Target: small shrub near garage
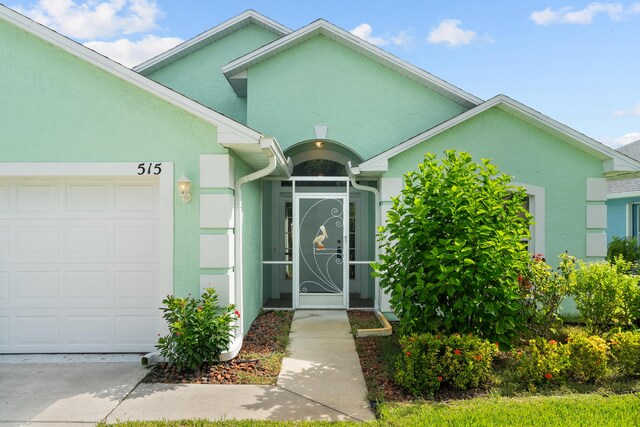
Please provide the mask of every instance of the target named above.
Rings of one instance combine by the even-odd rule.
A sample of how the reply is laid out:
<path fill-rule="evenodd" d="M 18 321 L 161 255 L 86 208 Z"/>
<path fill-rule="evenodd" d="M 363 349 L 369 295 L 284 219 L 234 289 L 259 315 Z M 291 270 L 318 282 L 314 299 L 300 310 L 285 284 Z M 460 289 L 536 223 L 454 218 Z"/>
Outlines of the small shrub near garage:
<path fill-rule="evenodd" d="M 415 396 L 431 396 L 440 389 L 441 385 L 448 385 L 459 390 L 466 390 L 487 384 L 490 379 L 492 361 L 497 351 L 497 346 L 484 339 L 473 336 L 456 334 L 449 336 L 442 336 L 430 334 L 419 334 L 404 337 L 399 340 L 403 351 L 396 364 L 396 379 L 398 383 L 409 391 Z"/>
<path fill-rule="evenodd" d="M 609 338 L 609 343 L 613 359 L 618 369 L 620 374 L 628 376 L 640 376 L 640 331 L 627 331 L 625 332 L 619 332 L 612 334 Z"/>
<path fill-rule="evenodd" d="M 218 298 L 213 288 L 207 288 L 200 298 L 177 298 L 171 295 L 167 296 L 163 301 L 163 318 L 168 322 L 169 334 L 159 338 L 156 346 L 162 355 L 181 372 L 186 371 L 199 372 L 206 363 L 219 360 L 220 356 L 228 347 L 233 335 L 234 327 L 233 323 L 240 315 L 233 305 L 223 308 L 218 307 Z"/>
<path fill-rule="evenodd" d="M 570 356 L 570 366 L 569 371 L 573 379 L 582 382 L 595 382 L 605 377 L 608 372 L 608 347 L 607 343 L 603 338 L 594 335 L 590 336 L 585 333 L 576 333 L 570 335 L 567 339 L 567 345 Z"/>

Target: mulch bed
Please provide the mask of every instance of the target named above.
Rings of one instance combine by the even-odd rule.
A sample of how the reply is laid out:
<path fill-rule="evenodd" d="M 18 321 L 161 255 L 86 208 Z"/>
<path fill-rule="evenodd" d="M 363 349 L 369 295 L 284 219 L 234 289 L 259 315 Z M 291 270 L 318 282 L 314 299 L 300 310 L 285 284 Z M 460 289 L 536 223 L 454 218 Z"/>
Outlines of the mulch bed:
<path fill-rule="evenodd" d="M 235 359 L 225 362 L 212 363 L 204 368 L 199 375 L 192 373 L 178 373 L 174 367 L 166 363 L 160 363 L 153 368 L 143 382 L 156 383 L 180 383 L 215 384 L 273 383 L 278 374 L 273 368 L 263 362 L 276 352 L 285 351 L 281 347 L 284 343 L 275 339 L 278 335 L 287 334 L 290 328 L 293 312 L 287 311 L 270 311 L 262 314 L 253 322 L 243 341 L 243 346 L 239 354 Z"/>

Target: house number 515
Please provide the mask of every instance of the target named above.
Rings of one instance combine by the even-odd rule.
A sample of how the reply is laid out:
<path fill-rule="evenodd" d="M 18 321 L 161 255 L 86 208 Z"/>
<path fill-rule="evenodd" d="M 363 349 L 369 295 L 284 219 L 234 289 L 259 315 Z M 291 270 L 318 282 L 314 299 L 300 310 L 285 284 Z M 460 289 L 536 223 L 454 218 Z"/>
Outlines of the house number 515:
<path fill-rule="evenodd" d="M 140 163 L 138 166 L 138 171 L 137 175 L 151 175 L 151 174 L 155 175 L 159 175 L 161 172 L 161 163 Z"/>

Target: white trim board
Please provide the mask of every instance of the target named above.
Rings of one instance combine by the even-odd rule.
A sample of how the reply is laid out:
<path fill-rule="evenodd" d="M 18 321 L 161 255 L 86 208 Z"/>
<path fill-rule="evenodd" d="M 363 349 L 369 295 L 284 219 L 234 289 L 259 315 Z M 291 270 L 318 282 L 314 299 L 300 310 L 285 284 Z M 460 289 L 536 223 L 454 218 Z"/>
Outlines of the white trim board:
<path fill-rule="evenodd" d="M 513 182 L 509 183 L 516 187 L 523 187 L 526 193 L 530 198 L 530 213 L 533 217 L 534 224 L 530 227 L 533 246 L 530 250 L 533 254 L 545 254 L 546 245 L 545 236 L 545 226 L 546 216 L 545 211 L 546 207 L 545 194 L 545 188 L 528 184 Z"/>

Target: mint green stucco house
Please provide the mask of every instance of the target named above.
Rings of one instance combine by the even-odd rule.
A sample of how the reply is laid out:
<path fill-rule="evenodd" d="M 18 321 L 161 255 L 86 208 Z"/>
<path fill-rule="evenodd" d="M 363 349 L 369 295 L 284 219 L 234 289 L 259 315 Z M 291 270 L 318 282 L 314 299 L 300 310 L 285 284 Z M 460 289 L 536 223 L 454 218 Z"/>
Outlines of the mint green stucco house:
<path fill-rule="evenodd" d="M 0 5 L 0 265 L 0 352 L 142 352 L 152 350 L 157 336 L 164 328 L 159 305 L 165 294 L 196 294 L 205 286 L 215 287 L 224 303 L 235 303 L 243 315 L 229 357 L 239 350 L 243 333 L 262 308 L 328 308 L 367 307 L 389 312 L 387 300 L 371 278 L 369 263 L 376 259 L 375 229 L 384 222 L 391 198 L 401 193 L 403 173 L 416 168 L 426 152 L 441 153 L 448 148 L 469 151 L 476 159 L 489 158 L 529 193 L 529 208 L 535 219 L 529 248 L 552 259 L 566 251 L 581 258 L 602 257 L 606 252 L 607 179 L 640 172 L 639 163 L 501 94 L 486 102 L 380 49 L 321 19 L 294 31 L 250 10 L 130 70 Z M 183 176 L 190 181 L 189 193 L 178 188 Z"/>

